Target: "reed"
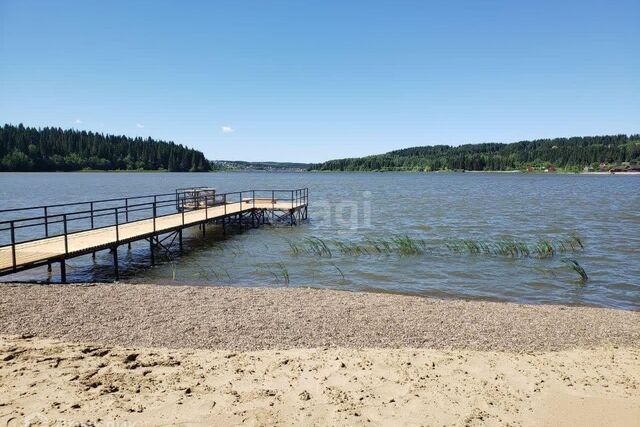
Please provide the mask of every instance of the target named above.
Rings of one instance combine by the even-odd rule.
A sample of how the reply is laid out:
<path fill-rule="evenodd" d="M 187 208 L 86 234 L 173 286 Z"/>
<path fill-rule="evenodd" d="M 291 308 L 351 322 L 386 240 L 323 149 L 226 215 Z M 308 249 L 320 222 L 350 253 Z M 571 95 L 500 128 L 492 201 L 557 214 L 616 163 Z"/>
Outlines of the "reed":
<path fill-rule="evenodd" d="M 554 256 L 556 252 L 555 248 L 551 240 L 547 239 L 540 239 L 536 244 L 534 248 L 536 254 L 538 258 L 549 258 Z"/>
<path fill-rule="evenodd" d="M 283 262 L 279 262 L 277 263 L 276 264 L 276 268 L 277 267 L 285 285 L 289 285 L 290 281 L 290 276 L 288 270 L 286 266 Z"/>
<path fill-rule="evenodd" d="M 570 258 L 562 258 L 561 260 L 568 268 L 577 273 L 580 277 L 580 282 L 583 286 L 589 279 L 589 278 L 586 272 L 583 267 L 579 264 L 577 260 Z"/>
<path fill-rule="evenodd" d="M 300 255 L 304 253 L 304 251 L 302 247 L 296 243 L 288 239 L 286 240 L 288 244 L 290 249 L 290 253 L 294 255 Z"/>
<path fill-rule="evenodd" d="M 355 242 L 343 241 L 336 240 L 331 242 L 337 249 L 341 254 L 346 255 L 356 256 L 363 255 L 369 255 L 369 250 L 365 245 L 359 244 Z"/>
<path fill-rule="evenodd" d="M 338 272 L 341 276 L 341 282 L 345 282 L 346 281 L 345 276 L 342 270 L 334 263 L 332 263 L 333 266 Z"/>
<path fill-rule="evenodd" d="M 285 285 L 289 285 L 290 281 L 290 277 L 289 272 L 286 266 L 283 262 L 271 262 L 267 263 L 260 263 L 256 265 L 262 269 L 261 274 L 265 273 L 272 276 L 277 284 L 281 282 Z"/>
<path fill-rule="evenodd" d="M 396 248 L 397 252 L 403 255 L 417 255 L 423 253 L 424 246 L 424 242 L 410 237 L 406 235 L 401 236 L 396 236 L 391 239 Z"/>
<path fill-rule="evenodd" d="M 306 252 L 321 257 L 325 256 L 331 259 L 332 253 L 329 247 L 325 241 L 319 238 L 314 236 L 309 237 L 305 238 Z"/>

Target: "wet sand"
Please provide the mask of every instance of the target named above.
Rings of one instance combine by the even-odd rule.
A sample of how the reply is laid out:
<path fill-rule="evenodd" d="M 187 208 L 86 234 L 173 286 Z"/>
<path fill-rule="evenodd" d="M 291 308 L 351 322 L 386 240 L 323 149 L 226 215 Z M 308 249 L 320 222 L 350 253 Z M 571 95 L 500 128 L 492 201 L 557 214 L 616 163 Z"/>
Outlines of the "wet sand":
<path fill-rule="evenodd" d="M 96 342 L 113 345 L 179 348 L 254 350 L 325 347 L 366 348 L 431 348 L 521 352 L 532 351 L 553 351 L 576 348 L 590 348 L 606 345 L 640 346 L 640 312 L 596 308 L 547 305 L 527 305 L 478 301 L 442 300 L 397 295 L 295 288 L 241 288 L 202 286 L 111 285 L 19 285 L 0 285 L 0 334 L 31 334 L 71 341 Z"/>

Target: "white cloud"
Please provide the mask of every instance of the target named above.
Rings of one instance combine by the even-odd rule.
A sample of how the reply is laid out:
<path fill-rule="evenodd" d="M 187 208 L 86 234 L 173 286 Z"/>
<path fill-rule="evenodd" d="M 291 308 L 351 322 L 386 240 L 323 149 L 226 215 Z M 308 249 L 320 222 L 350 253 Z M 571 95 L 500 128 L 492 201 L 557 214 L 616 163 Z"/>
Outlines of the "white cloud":
<path fill-rule="evenodd" d="M 82 121 L 80 119 L 76 119 L 74 122 L 74 124 L 82 124 Z"/>
<path fill-rule="evenodd" d="M 143 124 L 137 123 L 136 126 L 137 128 L 141 129 L 145 127 Z"/>
<path fill-rule="evenodd" d="M 232 127 L 228 126 L 222 126 L 221 129 L 222 133 L 230 133 L 234 132 L 234 129 Z"/>

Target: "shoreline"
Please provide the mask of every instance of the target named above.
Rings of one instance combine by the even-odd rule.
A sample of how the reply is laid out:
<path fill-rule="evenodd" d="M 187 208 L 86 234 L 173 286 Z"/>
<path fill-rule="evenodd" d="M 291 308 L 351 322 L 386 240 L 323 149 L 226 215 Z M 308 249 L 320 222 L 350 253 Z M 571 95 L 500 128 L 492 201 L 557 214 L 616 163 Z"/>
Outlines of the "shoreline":
<path fill-rule="evenodd" d="M 63 173 L 67 174 L 78 173 L 133 173 L 137 174 L 154 173 L 166 173 L 170 174 L 179 173 L 197 174 L 218 173 L 293 173 L 297 174 L 312 173 L 411 173 L 434 174 L 448 173 L 509 174 L 538 175 L 581 175 L 604 176 L 635 176 L 640 175 L 640 172 L 583 172 L 560 171 L 550 172 L 538 171 L 530 172 L 523 170 L 447 170 L 425 171 L 401 170 L 368 170 L 356 171 L 324 170 L 273 170 L 251 169 L 216 170 L 202 171 L 179 171 L 157 170 L 89 170 L 59 171 L 0 171 L 0 174 L 33 173 Z"/>
<path fill-rule="evenodd" d="M 135 426 L 166 424 L 249 425 L 529 425 L 629 425 L 640 416 L 640 369 L 640 312 L 600 308 L 433 299 L 389 294 L 374 294 L 304 288 L 247 288 L 122 284 L 46 285 L 0 284 L 0 422 L 9 426 L 33 423 Z"/>

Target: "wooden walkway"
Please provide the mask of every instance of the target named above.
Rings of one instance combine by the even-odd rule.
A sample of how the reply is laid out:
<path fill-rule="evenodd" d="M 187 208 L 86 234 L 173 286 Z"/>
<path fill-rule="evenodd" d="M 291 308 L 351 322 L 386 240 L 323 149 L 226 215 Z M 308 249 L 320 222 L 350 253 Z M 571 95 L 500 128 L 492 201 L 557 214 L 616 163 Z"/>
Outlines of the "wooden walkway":
<path fill-rule="evenodd" d="M 153 245 L 152 237 L 172 232 L 180 232 L 180 240 L 182 229 L 201 224 L 223 221 L 227 218 L 235 218 L 241 220 L 250 214 L 280 211 L 292 216 L 301 211 L 300 218 L 306 218 L 307 196 L 286 201 L 255 198 L 234 202 L 188 210 L 184 209 L 176 213 L 153 217 L 100 228 L 63 234 L 0 247 L 0 276 L 53 262 L 62 262 L 66 259 L 108 248 L 115 249 L 120 245 L 148 238 Z M 117 254 L 114 259 L 117 274 Z"/>

